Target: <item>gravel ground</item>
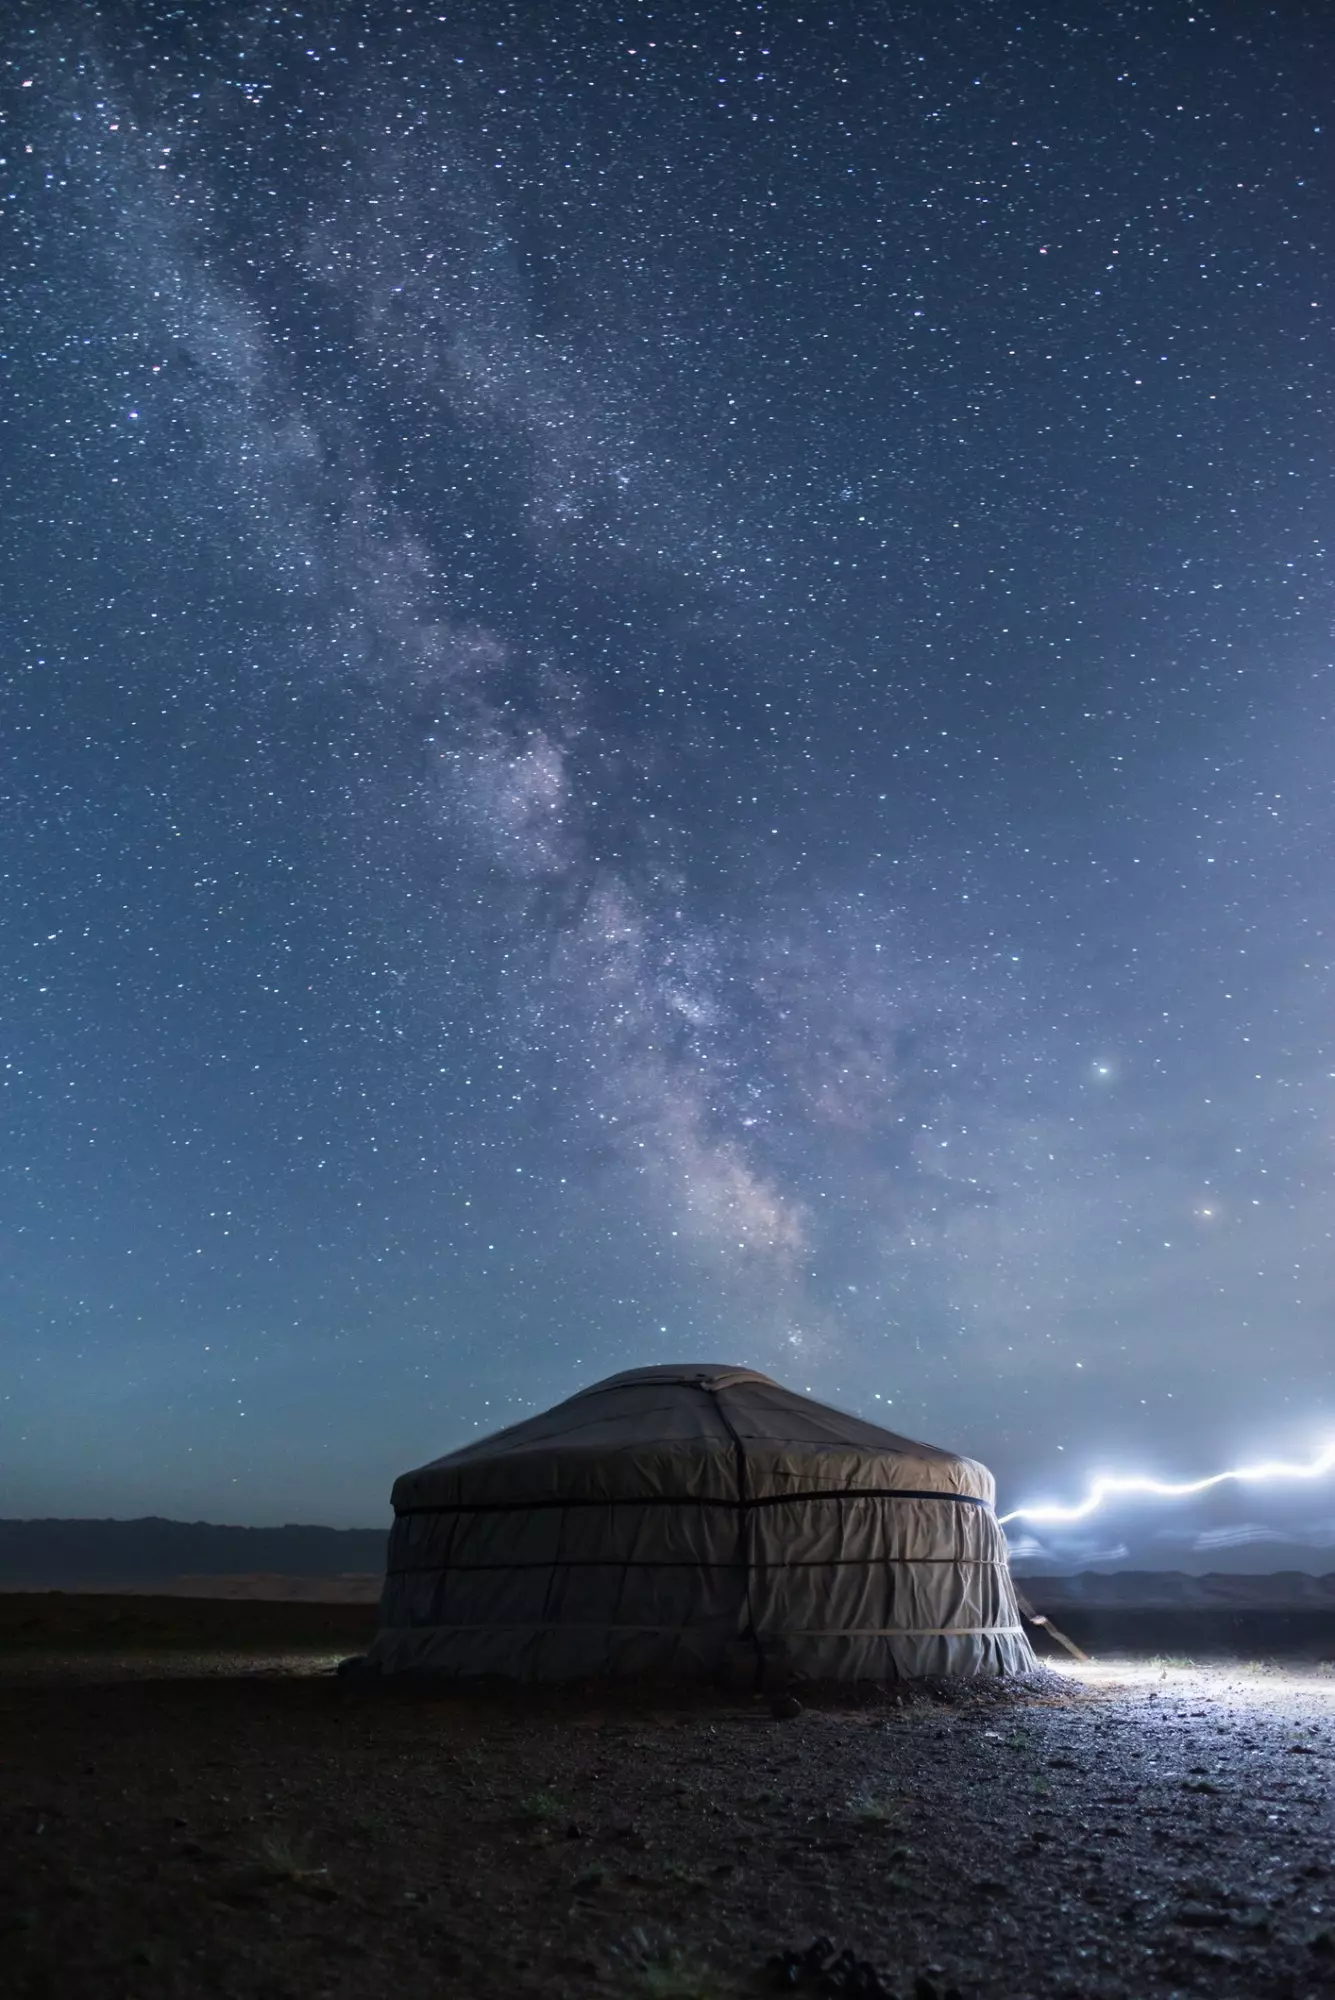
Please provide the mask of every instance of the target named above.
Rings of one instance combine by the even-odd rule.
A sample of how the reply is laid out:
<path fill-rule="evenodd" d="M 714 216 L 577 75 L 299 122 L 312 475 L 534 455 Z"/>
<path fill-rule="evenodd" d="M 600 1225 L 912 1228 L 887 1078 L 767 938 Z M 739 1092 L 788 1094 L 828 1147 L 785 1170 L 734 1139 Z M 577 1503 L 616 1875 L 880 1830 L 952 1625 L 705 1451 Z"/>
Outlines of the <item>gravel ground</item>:
<path fill-rule="evenodd" d="M 55 2000 L 219 1996 L 349 2000 L 487 2000 L 529 1995 L 681 2000 L 782 1991 L 910 2000 L 1194 1994 L 1299 1998 L 1335 1994 L 1335 1676 L 1312 1667 L 1130 1663 L 1045 1673 L 1023 1687 L 935 1687 L 897 1700 L 880 1690 L 809 1691 L 799 1713 L 776 1716 L 762 1699 L 582 1693 L 365 1695 L 332 1675 L 333 1657 L 308 1651 L 52 1656 L 31 1648 L 0 1663 L 0 1994 Z"/>

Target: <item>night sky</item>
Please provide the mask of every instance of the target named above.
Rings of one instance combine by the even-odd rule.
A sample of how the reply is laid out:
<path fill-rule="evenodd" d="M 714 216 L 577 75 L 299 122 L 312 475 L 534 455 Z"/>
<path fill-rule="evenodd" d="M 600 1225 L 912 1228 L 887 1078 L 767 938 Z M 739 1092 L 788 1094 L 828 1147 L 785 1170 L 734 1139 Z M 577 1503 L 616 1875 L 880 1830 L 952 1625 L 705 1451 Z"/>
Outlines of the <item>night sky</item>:
<path fill-rule="evenodd" d="M 1240 1456 L 1306 1456 L 1335 1431 L 1335 1090 L 1330 536 L 1333 383 L 1329 13 L 1319 4 L 966 4 L 175 7 L 19 4 L 5 73 L 0 985 L 5 1090 L 0 1145 L 0 1512 L 380 1522 L 393 1474 L 618 1369 L 678 1358 L 734 1361 L 992 1464 L 1008 1501 L 1077 1497 L 1092 1471 L 1210 1472 Z M 1308 1493 L 1311 1532 L 1335 1543 L 1335 1488 Z"/>

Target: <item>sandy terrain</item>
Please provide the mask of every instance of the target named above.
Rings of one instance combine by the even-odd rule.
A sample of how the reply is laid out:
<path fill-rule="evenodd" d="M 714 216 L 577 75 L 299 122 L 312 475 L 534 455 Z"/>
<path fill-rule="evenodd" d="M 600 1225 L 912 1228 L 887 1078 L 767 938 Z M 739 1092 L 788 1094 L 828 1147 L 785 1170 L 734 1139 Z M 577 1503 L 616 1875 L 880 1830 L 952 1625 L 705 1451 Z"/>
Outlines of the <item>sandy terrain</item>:
<path fill-rule="evenodd" d="M 780 1991 L 908 2000 L 1199 1994 L 1296 2000 L 1335 1993 L 1335 1675 L 1316 1667 L 1120 1663 L 1046 1674 L 1028 1688 L 823 1695 L 780 1719 L 758 1698 L 611 1693 L 366 1695 L 331 1672 L 338 1653 L 309 1629 L 312 1616 L 367 1621 L 359 1607 L 247 1606 L 271 1622 L 232 1641 L 181 1604 L 155 1610 L 155 1639 L 101 1607 L 76 1631 L 78 1600 L 64 1600 L 60 1641 L 13 1614 L 0 1656 L 0 1992 L 45 2000 L 215 1996 L 417 2000 L 566 1995 L 678 2000 Z M 199 1606 L 206 1621 L 239 1607 Z"/>

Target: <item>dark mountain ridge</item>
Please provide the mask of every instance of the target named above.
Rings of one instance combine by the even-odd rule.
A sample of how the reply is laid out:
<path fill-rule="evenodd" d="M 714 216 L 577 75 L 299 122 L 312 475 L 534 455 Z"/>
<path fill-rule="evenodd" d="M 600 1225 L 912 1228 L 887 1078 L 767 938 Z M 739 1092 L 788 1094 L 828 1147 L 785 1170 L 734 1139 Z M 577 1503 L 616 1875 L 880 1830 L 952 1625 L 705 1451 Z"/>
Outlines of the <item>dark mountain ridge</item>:
<path fill-rule="evenodd" d="M 387 1531 L 380 1529 L 339 1529 L 310 1525 L 241 1527 L 147 1517 L 138 1520 L 0 1519 L 0 1589 L 67 1589 L 119 1587 L 166 1581 L 176 1577 L 261 1574 L 318 1577 L 384 1572 Z"/>

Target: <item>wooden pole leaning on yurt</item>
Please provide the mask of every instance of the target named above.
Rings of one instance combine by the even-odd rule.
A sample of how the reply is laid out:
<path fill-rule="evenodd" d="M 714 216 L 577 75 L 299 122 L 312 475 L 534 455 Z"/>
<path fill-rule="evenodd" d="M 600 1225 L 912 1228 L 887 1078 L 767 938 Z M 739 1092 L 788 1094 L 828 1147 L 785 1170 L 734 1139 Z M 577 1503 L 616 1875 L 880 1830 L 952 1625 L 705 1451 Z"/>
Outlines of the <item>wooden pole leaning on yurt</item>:
<path fill-rule="evenodd" d="M 1027 1598 L 1015 1587 L 1016 1601 L 1023 1617 L 1030 1623 L 1047 1631 L 1069 1655 L 1079 1662 L 1090 1663 L 1091 1657 L 1057 1627 L 1046 1615 L 1036 1612 Z"/>

